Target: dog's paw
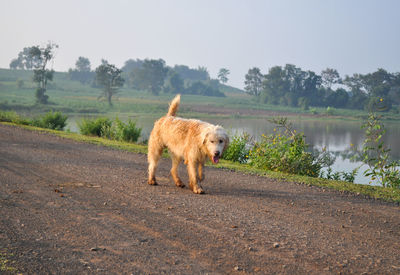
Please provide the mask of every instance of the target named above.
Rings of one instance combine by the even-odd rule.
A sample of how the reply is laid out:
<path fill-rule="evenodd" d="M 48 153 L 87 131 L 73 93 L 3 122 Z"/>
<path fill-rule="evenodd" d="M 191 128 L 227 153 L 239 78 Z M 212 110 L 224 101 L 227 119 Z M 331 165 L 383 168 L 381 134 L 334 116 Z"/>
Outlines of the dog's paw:
<path fill-rule="evenodd" d="M 148 184 L 151 185 L 158 185 L 158 184 L 155 179 L 156 178 L 152 178 L 154 179 L 148 180 Z"/>
<path fill-rule="evenodd" d="M 179 181 L 175 182 L 176 186 L 182 188 L 186 187 L 185 186 L 185 185 L 181 180 L 177 180 Z"/>
<path fill-rule="evenodd" d="M 194 192 L 192 193 L 199 194 L 204 194 L 204 190 L 200 187 L 195 186 L 192 190 Z"/>

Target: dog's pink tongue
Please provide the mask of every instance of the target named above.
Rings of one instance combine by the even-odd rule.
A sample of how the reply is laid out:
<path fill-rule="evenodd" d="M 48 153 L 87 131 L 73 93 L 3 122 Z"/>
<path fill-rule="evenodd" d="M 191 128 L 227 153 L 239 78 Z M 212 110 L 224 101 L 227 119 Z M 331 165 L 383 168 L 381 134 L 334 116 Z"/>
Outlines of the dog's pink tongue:
<path fill-rule="evenodd" d="M 213 163 L 216 164 L 219 162 L 219 157 L 215 156 L 213 158 Z"/>

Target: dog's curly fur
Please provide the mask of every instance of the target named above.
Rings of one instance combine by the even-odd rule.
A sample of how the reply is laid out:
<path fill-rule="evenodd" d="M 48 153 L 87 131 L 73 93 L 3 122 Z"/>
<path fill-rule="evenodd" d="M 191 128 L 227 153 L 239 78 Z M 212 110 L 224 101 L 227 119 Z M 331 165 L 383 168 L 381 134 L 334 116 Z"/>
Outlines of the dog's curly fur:
<path fill-rule="evenodd" d="M 197 194 L 205 193 L 199 183 L 204 179 L 203 169 L 207 156 L 214 163 L 218 163 L 219 159 L 222 155 L 223 151 L 227 148 L 229 141 L 228 135 L 222 127 L 198 120 L 192 119 L 183 119 L 176 116 L 180 101 L 179 93 L 171 102 L 167 115 L 161 118 L 155 122 L 154 127 L 150 135 L 148 146 L 148 184 L 153 185 L 157 185 L 155 174 L 158 162 L 161 156 L 163 150 L 166 146 L 171 154 L 172 163 L 171 174 L 176 186 L 181 187 L 185 186 L 178 175 L 178 166 L 183 159 L 187 167 L 189 178 L 189 186 L 192 191 Z"/>

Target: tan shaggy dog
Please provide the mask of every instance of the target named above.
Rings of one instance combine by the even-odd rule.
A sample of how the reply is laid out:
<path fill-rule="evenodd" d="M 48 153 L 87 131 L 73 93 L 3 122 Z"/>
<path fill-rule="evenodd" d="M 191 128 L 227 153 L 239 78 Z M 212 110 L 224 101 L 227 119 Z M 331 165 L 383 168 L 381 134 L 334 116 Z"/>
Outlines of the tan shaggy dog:
<path fill-rule="evenodd" d="M 207 156 L 214 164 L 218 163 L 219 159 L 222 155 L 223 151 L 227 148 L 229 141 L 228 135 L 222 127 L 198 120 L 192 119 L 184 119 L 175 116 L 179 106 L 180 100 L 179 93 L 171 102 L 167 115 L 161 118 L 155 122 L 154 127 L 150 135 L 148 146 L 148 184 L 153 185 L 157 185 L 155 174 L 158 162 L 162 154 L 163 149 L 167 147 L 171 156 L 172 162 L 171 174 L 176 186 L 181 187 L 185 186 L 178 175 L 178 166 L 183 159 L 187 167 L 189 178 L 189 186 L 192 191 L 197 194 L 205 193 L 199 183 L 204 179 L 203 169 Z"/>

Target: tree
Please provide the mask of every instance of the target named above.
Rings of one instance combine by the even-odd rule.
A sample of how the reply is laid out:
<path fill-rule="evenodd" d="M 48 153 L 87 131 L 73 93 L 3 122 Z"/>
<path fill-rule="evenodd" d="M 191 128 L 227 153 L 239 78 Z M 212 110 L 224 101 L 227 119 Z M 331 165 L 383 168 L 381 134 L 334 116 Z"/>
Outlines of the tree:
<path fill-rule="evenodd" d="M 12 59 L 9 65 L 10 69 L 14 70 L 19 68 L 23 68 L 23 64 L 22 64 L 20 59 L 16 58 L 14 59 Z"/>
<path fill-rule="evenodd" d="M 73 80 L 80 81 L 82 84 L 91 82 L 92 81 L 94 76 L 94 72 L 91 71 L 91 64 L 88 58 L 82 57 L 83 56 L 79 57 L 75 64 L 75 69 L 69 69 L 68 73 L 71 80 Z"/>
<path fill-rule="evenodd" d="M 18 57 L 16 58 L 11 60 L 10 64 L 10 68 L 13 69 L 19 69 L 23 70 L 25 69 L 29 70 L 33 69 L 35 61 L 36 62 L 38 61 L 34 60 L 36 57 L 31 55 L 31 49 L 34 47 L 24 47 L 23 50 L 18 53 Z"/>
<path fill-rule="evenodd" d="M 103 93 L 99 97 L 99 99 L 103 97 L 107 99 L 109 106 L 112 106 L 112 96 L 116 94 L 118 89 L 123 86 L 124 80 L 122 77 L 122 71 L 114 66 L 116 65 L 109 64 L 105 61 L 100 66 L 96 68 L 95 73 L 96 71 L 96 81 L 99 86 L 103 88 Z"/>
<path fill-rule="evenodd" d="M 321 72 L 322 82 L 328 89 L 331 89 L 332 85 L 335 84 L 342 82 L 339 74 L 336 69 L 328 68 Z"/>
<path fill-rule="evenodd" d="M 225 94 L 221 92 L 216 88 L 215 87 L 215 82 L 213 83 L 212 81 L 207 83 L 205 83 L 201 81 L 195 81 L 186 89 L 186 93 L 191 94 L 206 96 L 225 97 Z"/>
<path fill-rule="evenodd" d="M 328 96 L 326 99 L 327 105 L 332 107 L 339 108 L 343 108 L 347 107 L 347 104 L 349 99 L 349 95 L 347 91 L 342 88 L 339 88 Z"/>
<path fill-rule="evenodd" d="M 264 75 L 264 80 L 262 83 L 262 99 L 264 103 L 278 104 L 281 98 L 289 91 L 290 87 L 290 82 L 286 78 L 286 73 L 284 69 L 280 66 L 275 66 L 270 68 L 268 74 Z"/>
<path fill-rule="evenodd" d="M 193 81 L 203 80 L 204 81 L 209 79 L 210 77 L 208 72 L 206 68 L 202 67 L 200 67 L 197 69 L 192 69 L 185 65 L 174 65 L 173 70 L 177 73 L 184 79 L 185 79 Z"/>
<path fill-rule="evenodd" d="M 46 47 L 34 46 L 29 48 L 29 56 L 28 60 L 32 60 L 33 73 L 34 71 L 33 81 L 37 83 L 38 87 L 35 94 L 37 102 L 43 104 L 47 104 L 48 100 L 48 96 L 45 94 L 47 87 L 47 82 L 53 80 L 54 69 L 49 70 L 47 67 L 49 63 L 54 57 L 55 53 L 55 49 L 57 49 L 59 45 L 49 42 Z"/>
<path fill-rule="evenodd" d="M 167 74 L 168 69 L 165 65 L 165 61 L 161 59 L 156 60 L 152 60 L 146 59 L 141 67 L 134 69 L 132 73 L 132 80 L 134 88 L 146 90 L 150 92 L 155 95 L 158 95 L 162 88 L 164 84 L 164 80 Z"/>
<path fill-rule="evenodd" d="M 362 75 L 358 74 L 353 74 L 353 76 L 350 76 L 346 75 L 342 83 L 350 89 L 350 96 L 349 101 L 347 105 L 349 108 L 356 109 L 363 109 L 365 104 L 367 103 L 368 98 L 367 93 L 364 88 L 362 77 Z"/>
<path fill-rule="evenodd" d="M 140 68 L 143 64 L 143 60 L 137 59 L 136 60 L 132 59 L 127 59 L 129 60 L 125 61 L 124 66 L 121 68 L 123 72 L 128 73 L 132 72 L 135 69 Z"/>
<path fill-rule="evenodd" d="M 320 89 L 322 82 L 322 78 L 314 72 L 312 71 L 307 71 L 303 82 L 303 96 L 307 98 L 308 99 L 311 106 L 318 106 L 322 105 L 324 96 L 325 96 L 323 93 L 324 91 Z"/>
<path fill-rule="evenodd" d="M 263 75 L 261 73 L 259 68 L 255 67 L 251 69 L 250 68 L 247 74 L 245 76 L 245 91 L 249 94 L 256 96 L 259 96 L 261 92 L 262 88 Z"/>
<path fill-rule="evenodd" d="M 218 78 L 221 82 L 225 84 L 228 80 L 228 76 L 230 73 L 230 71 L 229 70 L 225 68 L 221 68 L 219 71 L 218 76 Z"/>
<path fill-rule="evenodd" d="M 164 92 L 176 94 L 179 93 L 183 93 L 184 91 L 184 82 L 183 80 L 179 74 L 173 71 L 170 72 L 169 75 L 166 86 L 164 88 Z"/>
<path fill-rule="evenodd" d="M 77 70 L 81 72 L 90 72 L 91 70 L 91 64 L 88 58 L 87 58 L 80 56 L 76 62 L 75 65 Z"/>

